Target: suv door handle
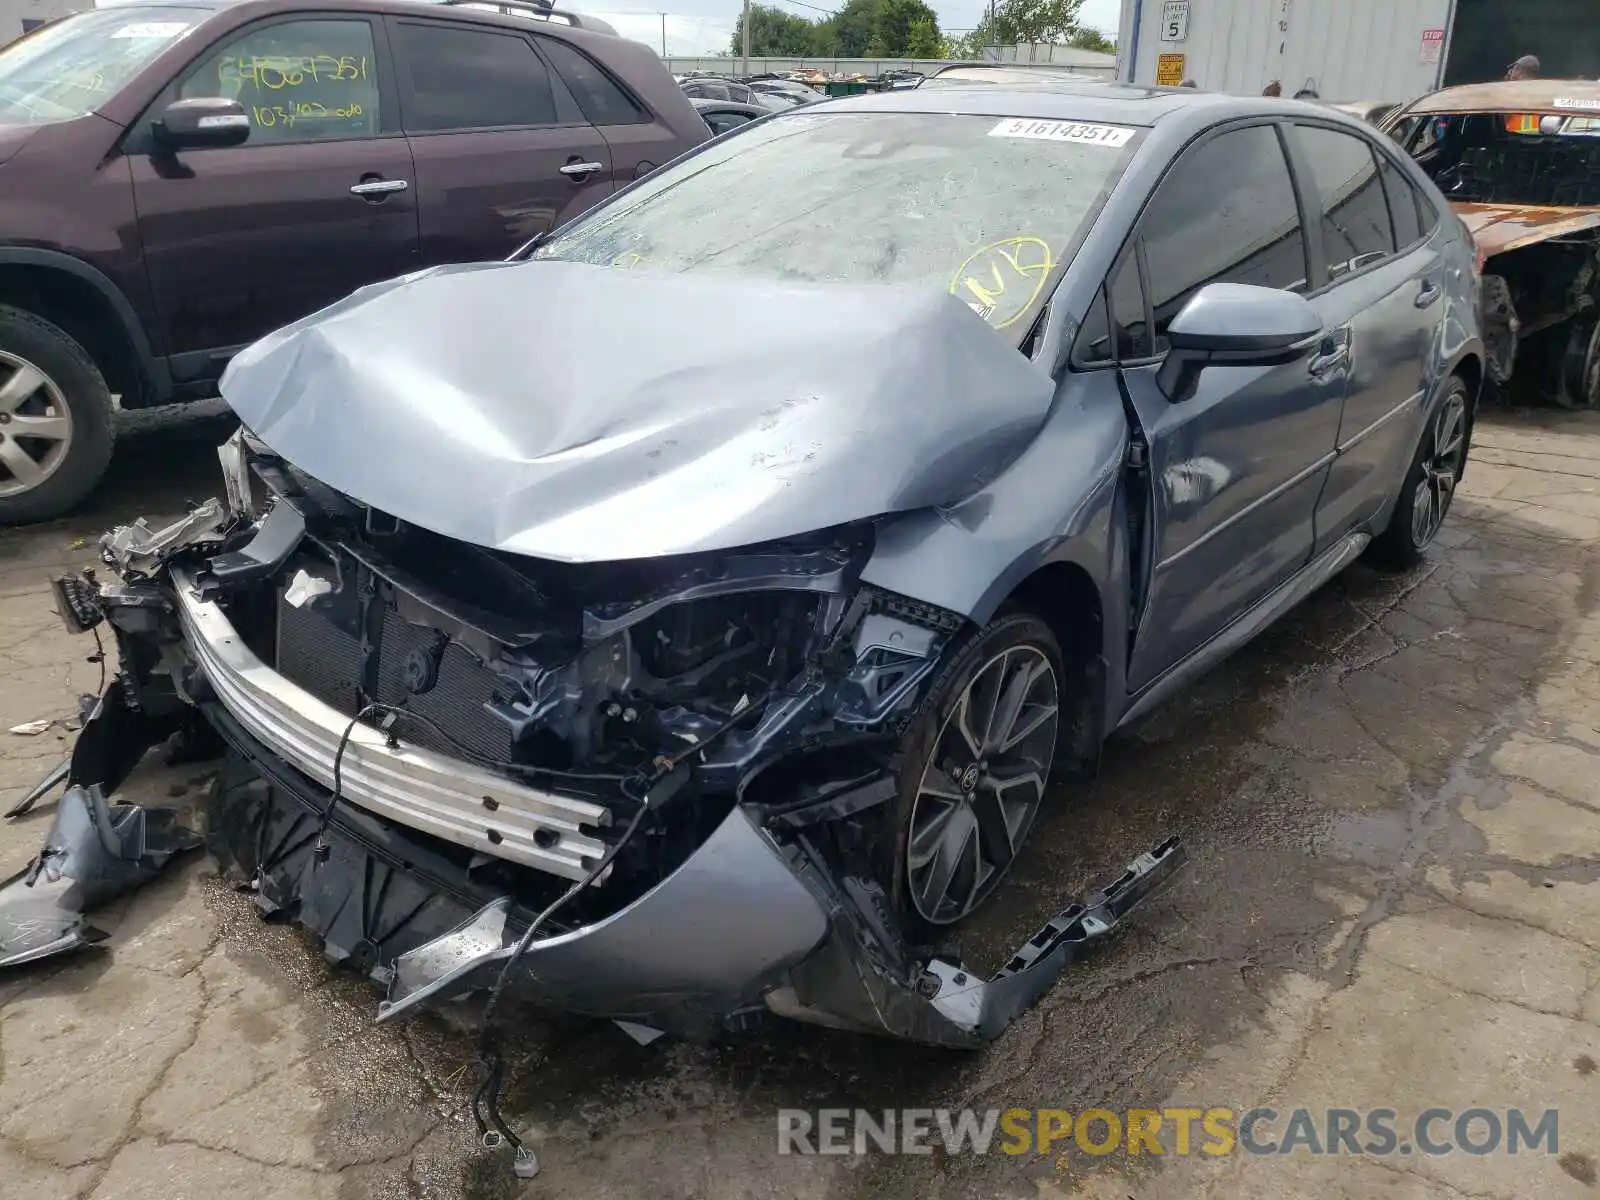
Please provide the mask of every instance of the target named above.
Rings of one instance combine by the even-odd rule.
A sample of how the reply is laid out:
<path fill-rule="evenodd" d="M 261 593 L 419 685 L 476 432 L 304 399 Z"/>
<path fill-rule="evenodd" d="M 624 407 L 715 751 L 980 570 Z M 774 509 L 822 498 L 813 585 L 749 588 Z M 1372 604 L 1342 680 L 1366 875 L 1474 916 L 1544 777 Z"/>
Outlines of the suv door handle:
<path fill-rule="evenodd" d="M 1351 343 L 1348 330 L 1341 330 L 1323 340 L 1316 355 L 1309 361 L 1308 370 L 1312 377 L 1321 379 L 1348 365 L 1351 354 Z"/>
<path fill-rule="evenodd" d="M 379 197 L 394 193 L 402 192 L 408 189 L 408 180 L 390 180 L 376 179 L 364 181 L 351 186 L 350 190 L 352 194 L 364 197 Z"/>
<path fill-rule="evenodd" d="M 590 175 L 604 169 L 603 164 L 598 162 L 580 162 L 570 162 L 558 169 L 560 173 L 580 183 Z"/>
<path fill-rule="evenodd" d="M 1424 309 L 1430 306 L 1438 300 L 1442 294 L 1442 286 L 1431 280 L 1423 280 L 1419 291 L 1414 301 L 1415 306 L 1419 309 Z"/>

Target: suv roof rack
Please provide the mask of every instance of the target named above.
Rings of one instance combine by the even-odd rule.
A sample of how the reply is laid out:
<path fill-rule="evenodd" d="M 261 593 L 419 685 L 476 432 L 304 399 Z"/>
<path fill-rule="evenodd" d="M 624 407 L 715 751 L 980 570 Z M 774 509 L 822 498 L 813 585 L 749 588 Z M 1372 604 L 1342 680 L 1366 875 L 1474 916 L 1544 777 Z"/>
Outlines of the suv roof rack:
<path fill-rule="evenodd" d="M 447 6 L 471 7 L 499 12 L 505 15 L 520 15 L 548 21 L 557 21 L 585 30 L 619 36 L 618 31 L 608 23 L 595 17 L 556 8 L 552 0 L 435 0 Z"/>

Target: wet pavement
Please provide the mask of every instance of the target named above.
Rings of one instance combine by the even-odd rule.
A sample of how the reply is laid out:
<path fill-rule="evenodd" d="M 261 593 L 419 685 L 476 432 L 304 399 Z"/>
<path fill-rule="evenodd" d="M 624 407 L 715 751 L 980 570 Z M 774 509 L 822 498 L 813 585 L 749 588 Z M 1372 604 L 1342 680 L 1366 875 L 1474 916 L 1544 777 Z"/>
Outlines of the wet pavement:
<path fill-rule="evenodd" d="M 31 1197 L 431 1198 L 532 1196 L 1091 1197 L 1595 1197 L 1600 1130 L 1600 417 L 1492 411 L 1479 420 L 1475 456 L 1441 541 L 1421 568 L 1394 577 L 1357 565 L 1233 660 L 1110 746 L 1097 784 L 1056 795 L 1013 877 L 966 940 L 967 957 L 989 966 L 1060 905 L 1172 830 L 1188 839 L 1193 865 L 1120 939 L 1072 971 L 1042 1004 L 985 1053 L 955 1054 L 799 1027 L 710 1048 L 663 1040 L 640 1048 L 610 1025 L 524 1016 L 505 1105 L 544 1163 L 538 1180 L 520 1185 L 504 1157 L 475 1147 L 467 1114 L 472 1009 L 374 1028 L 375 993 L 327 963 L 299 932 L 265 923 L 198 858 L 106 913 L 107 948 L 0 977 L 0 1194 Z M 1158 1107 L 1193 1105 L 1560 1109 L 1560 1154 L 1373 1158 L 1041 1155 L 778 1157 L 778 1107 Z M 48 609 L 49 573 L 90 559 L 93 536 L 109 522 L 211 495 L 224 416 L 148 422 L 121 443 L 114 476 L 88 515 L 0 536 L 0 727 L 72 714 L 75 696 L 99 685 L 91 640 L 65 636 Z M 32 738 L 0 734 L 0 807 L 6 807 L 71 744 L 60 728 Z M 209 772 L 149 762 L 126 793 L 144 802 L 196 805 Z M 25 864 L 49 824 L 49 806 L 0 830 L 0 876 Z"/>

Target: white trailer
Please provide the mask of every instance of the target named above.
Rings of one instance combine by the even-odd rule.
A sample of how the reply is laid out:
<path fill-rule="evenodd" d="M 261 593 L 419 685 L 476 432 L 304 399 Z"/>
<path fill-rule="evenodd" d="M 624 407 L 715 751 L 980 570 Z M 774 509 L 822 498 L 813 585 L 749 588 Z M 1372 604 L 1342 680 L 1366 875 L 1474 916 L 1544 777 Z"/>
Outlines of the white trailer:
<path fill-rule="evenodd" d="M 1119 79 L 1142 83 L 1179 83 L 1192 78 L 1202 89 L 1256 95 L 1272 80 L 1279 81 L 1286 97 L 1307 86 L 1329 101 L 1406 100 L 1435 89 L 1442 83 L 1446 45 L 1455 0 L 1124 0 L 1119 40 Z"/>
<path fill-rule="evenodd" d="M 1444 85 L 1499 79 L 1513 59 L 1529 52 L 1541 58 L 1546 76 L 1595 78 L 1600 72 L 1600 0 L 1123 0 L 1118 46 L 1118 78 L 1127 82 L 1176 84 L 1192 78 L 1201 89 L 1258 95 L 1270 81 L 1278 80 L 1287 98 L 1306 86 L 1333 102 L 1410 100 Z"/>

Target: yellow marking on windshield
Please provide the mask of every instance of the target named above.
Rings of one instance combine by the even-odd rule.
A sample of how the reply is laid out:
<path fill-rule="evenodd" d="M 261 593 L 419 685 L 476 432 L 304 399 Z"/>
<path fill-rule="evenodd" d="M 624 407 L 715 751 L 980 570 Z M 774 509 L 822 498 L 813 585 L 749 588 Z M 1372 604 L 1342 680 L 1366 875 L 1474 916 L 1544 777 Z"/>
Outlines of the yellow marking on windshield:
<path fill-rule="evenodd" d="M 1054 267 L 1053 252 L 1044 240 L 1032 236 L 1016 236 L 987 244 L 973 253 L 957 268 L 949 284 L 950 293 L 962 299 L 997 330 L 1008 328 L 1027 313 L 1042 291 Z"/>

